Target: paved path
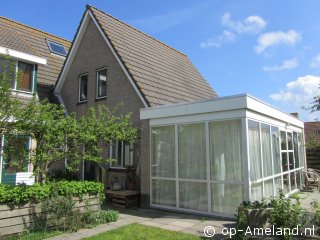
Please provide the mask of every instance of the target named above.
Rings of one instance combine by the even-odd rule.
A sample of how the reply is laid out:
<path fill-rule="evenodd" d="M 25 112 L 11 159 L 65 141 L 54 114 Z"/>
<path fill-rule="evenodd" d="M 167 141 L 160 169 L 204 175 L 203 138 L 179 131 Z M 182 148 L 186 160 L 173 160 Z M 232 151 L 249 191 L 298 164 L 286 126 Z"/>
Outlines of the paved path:
<path fill-rule="evenodd" d="M 208 218 L 186 214 L 180 214 L 163 211 L 160 211 L 148 209 L 131 209 L 129 210 L 122 210 L 120 214 L 120 219 L 116 222 L 108 224 L 103 224 L 91 229 L 83 229 L 75 233 L 67 234 L 54 237 L 47 239 L 54 240 L 73 240 L 80 239 L 98 234 L 104 232 L 108 231 L 133 223 L 137 223 L 145 225 L 174 231 L 178 231 L 195 235 L 200 236 L 204 236 L 203 231 L 206 226 L 210 226 L 214 227 L 217 234 L 214 239 L 221 239 L 218 233 L 221 233 L 222 228 L 228 227 L 234 227 L 235 222 L 230 220 L 221 219 L 213 218 Z"/>

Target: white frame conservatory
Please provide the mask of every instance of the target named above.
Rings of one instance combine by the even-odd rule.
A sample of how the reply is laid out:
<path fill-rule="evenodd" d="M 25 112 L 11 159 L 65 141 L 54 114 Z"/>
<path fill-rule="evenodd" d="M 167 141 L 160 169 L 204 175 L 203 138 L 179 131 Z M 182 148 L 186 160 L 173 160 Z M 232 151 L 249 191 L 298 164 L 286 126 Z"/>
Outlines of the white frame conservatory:
<path fill-rule="evenodd" d="M 301 171 L 305 165 L 305 157 L 303 131 L 304 123 L 293 116 L 280 111 L 273 107 L 249 95 L 243 94 L 228 97 L 224 97 L 207 100 L 141 109 L 140 118 L 149 120 L 150 130 L 150 203 L 152 207 L 227 217 L 234 216 L 236 209 L 242 201 L 253 201 L 267 199 L 277 195 L 280 188 L 289 194 L 298 191 L 303 181 Z"/>

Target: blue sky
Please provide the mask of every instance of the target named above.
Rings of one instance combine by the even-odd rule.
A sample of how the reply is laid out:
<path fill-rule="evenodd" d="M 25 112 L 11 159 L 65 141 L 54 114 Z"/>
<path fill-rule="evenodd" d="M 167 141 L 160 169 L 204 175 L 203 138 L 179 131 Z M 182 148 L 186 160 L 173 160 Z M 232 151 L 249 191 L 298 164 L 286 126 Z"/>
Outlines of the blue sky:
<path fill-rule="evenodd" d="M 86 3 L 92 5 L 135 27 L 144 32 L 187 54 L 191 60 L 220 96 L 248 93 L 286 112 L 300 112 L 302 120 L 308 121 L 318 118 L 317 114 L 311 115 L 300 107 L 308 105 L 312 100 L 312 96 L 319 95 L 320 71 L 320 0 L 284 0 L 280 1 L 270 0 L 227 0 L 163 0 L 159 1 L 141 0 L 112 0 L 104 1 L 100 0 L 82 1 L 61 0 L 49 1 L 38 0 L 28 1 L 12 1 L 2 2 L 0 10 L 0 15 L 10 18 L 67 39 L 72 40 L 84 11 Z"/>

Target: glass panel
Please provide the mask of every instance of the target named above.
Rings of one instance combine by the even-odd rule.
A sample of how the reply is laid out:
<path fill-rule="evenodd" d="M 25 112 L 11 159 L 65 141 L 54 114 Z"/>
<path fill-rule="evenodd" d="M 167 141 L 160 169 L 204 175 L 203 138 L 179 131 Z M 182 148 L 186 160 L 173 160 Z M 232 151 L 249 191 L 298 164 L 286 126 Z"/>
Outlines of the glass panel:
<path fill-rule="evenodd" d="M 263 197 L 263 195 L 262 182 L 258 183 L 255 183 L 251 185 L 251 202 L 257 201 L 261 201 Z"/>
<path fill-rule="evenodd" d="M 293 150 L 293 144 L 292 133 L 287 132 L 289 133 L 287 133 L 288 143 L 288 150 Z"/>
<path fill-rule="evenodd" d="M 293 136 L 294 152 L 294 168 L 298 168 L 299 166 L 299 151 L 298 136 L 296 132 L 293 132 Z"/>
<path fill-rule="evenodd" d="M 287 152 L 283 152 L 285 153 L 282 153 L 282 170 L 283 172 L 288 171 L 288 163 Z"/>
<path fill-rule="evenodd" d="M 10 80 L 11 81 L 6 83 L 9 83 L 11 88 L 15 88 L 16 70 L 16 61 L 11 60 L 6 58 L 6 59 L 0 57 L 0 74 L 5 73 L 5 74 Z"/>
<path fill-rule="evenodd" d="M 290 170 L 294 169 L 294 156 L 292 152 L 287 153 L 289 154 L 289 168 Z"/>
<path fill-rule="evenodd" d="M 286 193 L 290 191 L 289 179 L 289 175 L 288 174 L 284 174 L 283 177 L 283 184 L 284 190 Z"/>
<path fill-rule="evenodd" d="M 162 127 L 156 127 L 152 128 L 152 176 L 163 177 L 175 177 L 175 126 L 164 126 Z"/>
<path fill-rule="evenodd" d="M 79 97 L 80 101 L 86 101 L 87 99 L 87 91 L 88 75 L 82 75 L 84 76 L 80 76 L 80 95 Z"/>
<path fill-rule="evenodd" d="M 113 145 L 112 143 L 112 159 L 116 160 L 117 161 L 113 161 L 112 164 L 113 167 L 122 167 L 122 164 L 121 160 L 122 154 L 121 155 L 122 149 L 122 142 L 120 141 L 115 141 Z"/>
<path fill-rule="evenodd" d="M 284 131 L 279 132 L 281 133 L 281 150 L 287 150 L 287 141 L 286 132 Z"/>
<path fill-rule="evenodd" d="M 297 171 L 295 172 L 296 176 L 296 185 L 299 190 L 301 187 L 301 171 Z"/>
<path fill-rule="evenodd" d="M 261 160 L 260 149 L 260 143 L 259 128 L 259 124 L 260 123 L 249 120 L 248 122 L 248 126 L 249 146 L 250 166 L 250 175 L 251 181 L 253 181 L 261 178 L 262 176 Z"/>
<path fill-rule="evenodd" d="M 242 169 L 241 146 L 241 135 L 240 120 L 234 120 L 230 121 L 220 122 L 215 122 L 209 123 L 210 150 L 211 172 L 211 179 L 221 180 L 240 181 L 242 180 Z"/>
<path fill-rule="evenodd" d="M 303 167 L 304 165 L 304 153 L 302 143 L 302 134 L 300 133 L 298 133 L 298 143 L 299 153 L 299 157 L 300 167 Z"/>
<path fill-rule="evenodd" d="M 32 92 L 33 80 L 33 71 L 34 65 L 21 62 L 18 62 L 18 75 L 19 79 L 17 81 L 17 90 Z"/>
<path fill-rule="evenodd" d="M 206 146 L 205 131 L 205 127 L 204 123 L 199 124 L 180 125 L 179 128 L 179 178 L 198 179 L 206 179 Z"/>
<path fill-rule="evenodd" d="M 261 124 L 261 142 L 262 146 L 263 162 L 263 172 L 264 177 L 266 177 L 272 175 L 272 159 L 271 146 L 271 142 L 270 138 L 271 138 L 270 130 L 270 126 L 265 124 Z"/>
<path fill-rule="evenodd" d="M 207 212 L 208 210 L 208 200 L 207 187 L 207 183 L 189 182 L 182 182 L 182 180 L 179 184 L 179 202 L 180 200 L 179 206 L 180 208 L 193 209 L 191 210 L 203 211 Z"/>
<path fill-rule="evenodd" d="M 274 180 L 274 184 L 275 192 L 276 196 L 279 196 L 279 193 L 282 188 L 282 183 L 281 176 L 277 177 L 275 177 Z"/>
<path fill-rule="evenodd" d="M 290 175 L 290 182 L 291 190 L 292 192 L 295 188 L 296 190 L 296 184 L 295 179 L 296 177 L 295 172 L 291 172 Z"/>
<path fill-rule="evenodd" d="M 273 197 L 274 193 L 273 188 L 273 179 L 269 179 L 271 180 L 266 180 L 264 183 L 264 199 Z"/>
<path fill-rule="evenodd" d="M 102 70 L 101 70 L 97 72 L 98 76 L 97 75 L 98 81 L 98 97 L 105 97 L 107 94 L 107 71 L 108 70 L 104 69 Z"/>
<path fill-rule="evenodd" d="M 155 204 L 170 206 L 175 207 L 176 205 L 176 183 L 175 181 L 165 180 L 152 180 L 152 203 Z"/>
<path fill-rule="evenodd" d="M 64 56 L 68 55 L 67 54 L 67 53 L 63 45 L 48 41 L 49 47 L 51 51 L 51 52 Z"/>
<path fill-rule="evenodd" d="M 3 152 L 4 164 L 3 168 L 5 174 L 11 174 L 19 172 L 27 172 L 28 170 L 27 165 L 28 167 L 29 153 L 29 138 L 30 137 L 21 135 L 22 136 L 19 136 L 5 137 L 5 142 Z"/>
<path fill-rule="evenodd" d="M 242 185 L 220 184 L 211 184 L 212 194 L 211 198 L 212 206 L 211 205 L 212 212 L 227 214 L 231 214 L 233 215 L 236 211 L 237 208 L 243 200 L 243 187 Z"/>
<path fill-rule="evenodd" d="M 281 171 L 280 155 L 279 142 L 279 129 L 277 127 L 273 127 L 271 128 L 272 134 L 272 140 L 273 156 L 274 170 L 274 174 L 280 173 Z"/>

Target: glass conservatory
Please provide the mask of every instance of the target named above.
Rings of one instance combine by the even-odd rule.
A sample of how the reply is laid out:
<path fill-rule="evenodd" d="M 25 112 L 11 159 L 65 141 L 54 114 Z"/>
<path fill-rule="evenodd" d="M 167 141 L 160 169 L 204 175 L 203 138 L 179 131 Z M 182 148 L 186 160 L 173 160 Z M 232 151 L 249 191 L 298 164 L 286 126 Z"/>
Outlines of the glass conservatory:
<path fill-rule="evenodd" d="M 280 188 L 289 194 L 295 192 L 300 188 L 302 181 L 301 171 L 304 167 L 305 161 L 303 145 L 303 123 L 294 116 L 284 113 L 249 95 L 238 95 L 229 97 L 217 98 L 209 100 L 142 109 L 140 113 L 141 119 L 148 119 L 150 128 L 150 203 L 152 207 L 222 216 L 233 216 L 236 209 L 243 200 L 252 201 L 267 199 L 278 194 Z"/>

